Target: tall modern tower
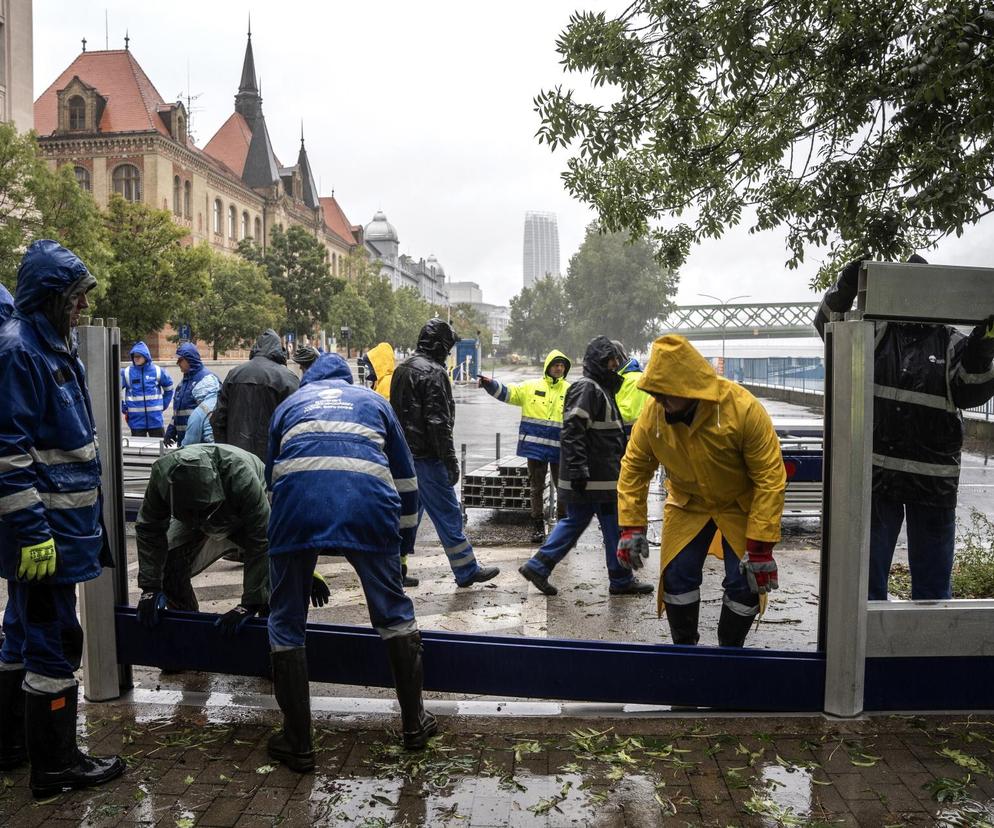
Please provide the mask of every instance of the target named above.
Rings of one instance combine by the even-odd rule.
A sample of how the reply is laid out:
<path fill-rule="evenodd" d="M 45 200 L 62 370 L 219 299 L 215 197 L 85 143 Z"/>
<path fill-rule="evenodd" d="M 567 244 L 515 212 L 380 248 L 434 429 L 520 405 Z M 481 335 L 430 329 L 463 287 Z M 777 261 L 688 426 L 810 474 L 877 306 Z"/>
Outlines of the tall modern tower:
<path fill-rule="evenodd" d="M 523 253 L 523 287 L 530 287 L 538 280 L 549 275 L 560 276 L 560 260 L 557 218 L 555 213 L 530 211 L 525 214 Z"/>

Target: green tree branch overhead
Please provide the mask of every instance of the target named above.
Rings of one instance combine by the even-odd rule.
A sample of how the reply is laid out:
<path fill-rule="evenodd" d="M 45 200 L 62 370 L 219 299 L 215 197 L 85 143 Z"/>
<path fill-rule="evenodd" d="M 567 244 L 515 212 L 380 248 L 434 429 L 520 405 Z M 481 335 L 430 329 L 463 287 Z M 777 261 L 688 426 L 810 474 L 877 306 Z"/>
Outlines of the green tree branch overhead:
<path fill-rule="evenodd" d="M 611 102 L 601 105 L 580 101 L 573 90 L 543 90 L 534 101 L 541 120 L 538 142 L 573 152 L 562 178 L 571 194 L 596 208 L 602 226 L 650 241 L 661 264 L 676 271 L 694 245 L 746 220 L 751 233 L 780 227 L 786 231 L 787 267 L 796 268 L 813 249 L 824 248 L 824 262 L 811 286 L 824 286 L 843 262 L 863 252 L 884 259 L 895 259 L 931 246 L 994 211 L 994 48 L 994 10 L 980 0 L 865 0 L 859 4 L 842 0 L 770 0 L 766 3 L 713 0 L 689 4 L 675 0 L 635 0 L 620 17 L 577 11 L 556 45 L 566 70 L 589 73 L 592 86 L 609 92 Z"/>

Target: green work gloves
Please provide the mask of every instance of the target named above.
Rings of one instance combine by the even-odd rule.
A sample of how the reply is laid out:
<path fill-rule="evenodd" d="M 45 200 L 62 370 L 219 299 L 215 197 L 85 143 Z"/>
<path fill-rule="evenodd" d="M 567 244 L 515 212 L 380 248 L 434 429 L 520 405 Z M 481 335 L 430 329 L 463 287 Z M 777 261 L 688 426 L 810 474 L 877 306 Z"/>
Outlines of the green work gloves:
<path fill-rule="evenodd" d="M 313 576 L 310 598 L 312 606 L 317 607 L 321 607 L 328 603 L 330 596 L 330 590 L 323 576 L 315 570 Z"/>
<path fill-rule="evenodd" d="M 55 574 L 57 559 L 55 543 L 53 539 L 49 539 L 41 543 L 22 548 L 20 565 L 18 569 L 18 578 L 26 580 L 40 580 Z"/>

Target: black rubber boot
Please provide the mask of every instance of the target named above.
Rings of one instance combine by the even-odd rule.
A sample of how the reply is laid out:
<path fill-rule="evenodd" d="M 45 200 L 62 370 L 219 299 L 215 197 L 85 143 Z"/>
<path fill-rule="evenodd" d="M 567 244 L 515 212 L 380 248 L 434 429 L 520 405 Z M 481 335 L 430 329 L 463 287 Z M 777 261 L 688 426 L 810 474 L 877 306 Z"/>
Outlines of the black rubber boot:
<path fill-rule="evenodd" d="M 687 604 L 679 604 L 665 603 L 666 614 L 670 629 L 673 644 L 697 645 L 699 639 L 698 627 L 700 600 Z"/>
<path fill-rule="evenodd" d="M 731 610 L 728 606 L 723 604 L 719 620 L 717 631 L 719 646 L 732 647 L 742 647 L 749 632 L 755 620 L 755 616 L 743 616 Z"/>
<path fill-rule="evenodd" d="M 628 584 L 622 587 L 618 587 L 611 585 L 609 588 L 609 594 L 614 595 L 648 595 L 654 592 L 654 585 L 639 580 L 633 577 L 632 581 Z"/>
<path fill-rule="evenodd" d="M 22 668 L 17 670 L 0 670 L 0 771 L 12 770 L 27 761 L 27 748 L 25 742 L 25 693 L 21 687 L 26 671 Z"/>
<path fill-rule="evenodd" d="M 545 542 L 546 538 L 546 532 L 545 523 L 543 518 L 532 518 L 532 532 L 529 540 L 533 543 L 541 544 Z"/>
<path fill-rule="evenodd" d="M 267 746 L 269 755 L 299 773 L 311 772 L 316 764 L 312 745 L 309 683 L 305 647 L 291 649 L 272 652 L 271 659 L 275 697 L 283 714 L 284 720 L 282 730 L 269 738 Z"/>
<path fill-rule="evenodd" d="M 408 575 L 408 567 L 406 563 L 403 563 L 401 567 L 402 573 L 402 585 L 405 587 L 418 587 L 420 582 L 419 579 Z"/>
<path fill-rule="evenodd" d="M 30 763 L 30 786 L 34 797 L 40 799 L 52 797 L 68 790 L 92 787 L 105 783 L 120 776 L 126 768 L 124 760 L 119 756 L 99 758 L 89 756 L 78 749 L 76 739 L 78 688 L 74 686 L 55 694 L 25 693 L 25 718 L 27 747 Z"/>
<path fill-rule="evenodd" d="M 422 750 L 430 738 L 436 734 L 438 729 L 435 717 L 425 711 L 423 706 L 422 689 L 423 685 L 422 642 L 420 631 L 416 631 L 408 635 L 393 637 L 385 640 L 392 670 L 399 704 L 401 711 L 404 747 L 408 750 Z"/>
<path fill-rule="evenodd" d="M 497 576 L 500 571 L 499 567 L 493 566 L 485 566 L 479 568 L 469 581 L 462 583 L 457 583 L 457 587 L 464 588 L 468 587 L 476 583 L 482 583 L 490 580 Z"/>
<path fill-rule="evenodd" d="M 518 570 L 520 575 L 539 589 L 544 595 L 551 596 L 557 595 L 558 589 L 548 581 L 547 577 L 542 575 L 524 563 Z"/>

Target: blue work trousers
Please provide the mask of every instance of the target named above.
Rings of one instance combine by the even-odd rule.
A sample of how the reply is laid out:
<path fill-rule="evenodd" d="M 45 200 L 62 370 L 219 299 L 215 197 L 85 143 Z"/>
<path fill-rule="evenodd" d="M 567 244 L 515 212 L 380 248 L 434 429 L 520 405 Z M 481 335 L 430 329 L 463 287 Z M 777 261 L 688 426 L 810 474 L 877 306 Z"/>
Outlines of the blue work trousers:
<path fill-rule="evenodd" d="M 82 654 L 83 632 L 76 615 L 76 584 L 52 585 L 7 579 L 8 600 L 3 619 L 4 640 L 0 653 L 0 661 L 10 664 L 23 663 L 27 671 L 42 676 L 61 679 L 71 679 L 75 670 L 79 668 Z"/>
<path fill-rule="evenodd" d="M 711 543 L 717 530 L 715 522 L 711 521 L 685 546 L 665 568 L 663 574 L 664 602 L 679 605 L 694 603 L 700 600 L 700 589 L 703 579 L 703 570 Z M 739 615 L 753 615 L 758 609 L 759 597 L 750 590 L 746 576 L 740 570 L 740 558 L 722 536 L 723 559 L 725 574 L 722 584 L 724 592 L 723 603 Z"/>
<path fill-rule="evenodd" d="M 464 534 L 461 509 L 453 487 L 449 482 L 448 472 L 443 461 L 415 458 L 414 465 L 418 481 L 419 502 L 419 525 L 424 512 L 426 511 L 440 539 L 456 581 L 460 585 L 469 584 L 480 568 L 472 546 Z"/>
<path fill-rule="evenodd" d="M 935 507 L 921 504 L 896 501 L 873 495 L 871 505 L 870 564 L 868 596 L 870 600 L 887 600 L 888 580 L 896 543 L 906 515 L 907 521 L 908 554 L 913 600 L 939 600 L 952 598 L 951 573 L 954 556 L 955 528 L 955 507 Z"/>
<path fill-rule="evenodd" d="M 305 647 L 305 630 L 314 572 L 318 555 L 317 551 L 303 551 L 270 556 L 270 570 L 271 590 L 268 629 L 271 650 Z M 383 638 L 410 634 L 417 630 L 413 604 L 402 588 L 400 556 L 356 551 L 343 553 L 345 558 L 358 574 L 367 603 L 371 624 Z"/>
<path fill-rule="evenodd" d="M 619 538 L 619 529 L 616 503 L 610 502 L 568 503 L 566 517 L 558 521 L 543 545 L 525 565 L 546 578 L 550 576 L 554 567 L 573 549 L 596 515 L 602 535 L 605 553 L 605 560 L 611 586 L 626 587 L 633 581 L 633 573 L 618 563 L 616 555 Z"/>

